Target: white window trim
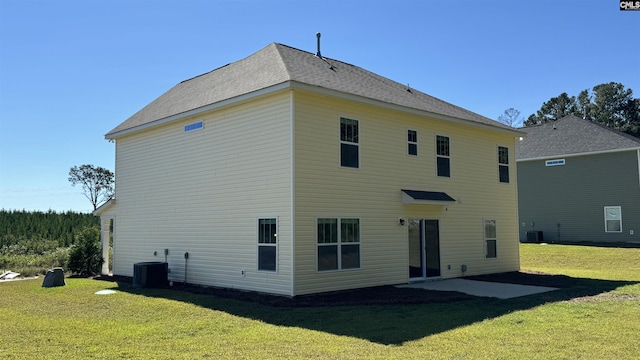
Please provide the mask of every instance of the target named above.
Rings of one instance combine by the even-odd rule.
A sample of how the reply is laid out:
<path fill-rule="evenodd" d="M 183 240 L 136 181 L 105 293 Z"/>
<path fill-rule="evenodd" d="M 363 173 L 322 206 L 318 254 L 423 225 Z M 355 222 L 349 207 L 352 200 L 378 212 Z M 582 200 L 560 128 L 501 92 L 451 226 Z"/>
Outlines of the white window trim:
<path fill-rule="evenodd" d="M 266 273 L 273 274 L 279 272 L 279 245 L 280 241 L 279 236 L 280 229 L 279 220 L 279 216 L 260 216 L 256 218 L 256 271 L 260 273 Z M 265 220 L 268 219 L 276 219 L 276 243 L 272 244 L 260 243 L 260 220 Z M 269 270 L 260 269 L 259 258 L 259 248 L 262 246 L 268 246 L 276 248 L 275 261 L 275 271 Z"/>
<path fill-rule="evenodd" d="M 498 254 L 497 245 L 498 245 L 497 238 L 497 220 L 493 217 L 486 217 L 482 219 L 482 226 L 483 242 L 484 256 L 485 260 L 491 260 L 496 259 L 498 258 Z M 486 234 L 486 230 L 485 223 L 487 220 L 496 222 L 496 237 L 494 238 L 488 238 Z M 496 256 L 494 257 L 489 257 L 487 256 L 487 252 L 488 248 L 487 243 L 488 240 L 492 240 L 495 241 L 496 247 Z"/>
<path fill-rule="evenodd" d="M 361 270 L 363 261 L 362 256 L 362 221 L 360 217 L 354 216 L 318 216 L 315 220 L 315 260 L 316 266 L 315 264 L 316 273 L 325 273 L 340 272 Z M 359 226 L 359 236 L 360 234 L 359 242 L 355 243 L 343 243 L 346 244 L 358 244 L 359 268 L 354 268 L 342 269 L 341 252 L 341 245 L 343 244 L 341 241 L 341 219 L 357 219 Z M 334 219 L 338 220 L 337 238 L 338 242 L 336 243 L 328 243 L 322 244 L 318 243 L 318 219 Z M 330 270 L 318 270 L 318 250 L 320 246 L 337 246 L 338 268 Z"/>
<path fill-rule="evenodd" d="M 407 133 L 406 131 L 407 137 L 407 156 L 413 157 L 417 157 L 419 153 L 418 138 L 418 130 L 414 129 L 407 129 Z M 409 131 L 414 131 L 416 134 L 416 140 L 415 142 L 411 141 L 408 140 L 408 135 Z M 410 144 L 414 144 L 416 147 L 416 154 L 410 154 L 409 151 L 409 146 Z"/>
<path fill-rule="evenodd" d="M 622 233 L 623 231 L 622 215 L 622 211 L 621 206 L 605 206 L 604 209 L 604 227 L 605 233 Z M 607 210 L 609 209 L 616 209 L 619 215 L 619 219 L 615 219 L 615 220 L 619 220 L 620 224 L 620 230 L 618 231 L 612 231 L 608 230 L 607 223 Z"/>
<path fill-rule="evenodd" d="M 350 116 L 342 115 L 338 117 L 338 136 L 339 142 L 338 155 L 338 163 L 341 169 L 346 169 L 359 170 L 361 167 L 361 154 L 360 143 L 361 141 L 360 120 Z M 358 142 L 356 143 L 351 142 L 347 141 L 343 141 L 341 135 L 341 123 L 342 119 L 357 121 L 358 131 Z M 341 150 L 342 144 L 354 145 L 358 147 L 358 167 L 350 167 L 342 165 L 342 154 Z"/>
<path fill-rule="evenodd" d="M 450 135 L 440 133 L 436 133 L 434 137 L 434 142 L 435 166 L 435 174 L 437 178 L 448 179 L 452 178 L 451 155 L 451 145 L 452 141 Z M 437 162 L 439 157 L 445 158 L 449 159 L 449 176 L 444 176 L 438 175 L 438 169 Z M 438 136 L 446 137 L 448 140 L 449 155 L 438 155 Z"/>

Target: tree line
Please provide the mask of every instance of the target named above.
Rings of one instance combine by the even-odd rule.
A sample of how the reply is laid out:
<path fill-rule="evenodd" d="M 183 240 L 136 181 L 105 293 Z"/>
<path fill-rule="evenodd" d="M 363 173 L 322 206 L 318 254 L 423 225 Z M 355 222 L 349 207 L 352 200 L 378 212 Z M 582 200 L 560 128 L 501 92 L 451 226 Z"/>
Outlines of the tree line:
<path fill-rule="evenodd" d="M 634 98 L 632 89 L 627 89 L 622 83 L 610 82 L 597 85 L 590 89 L 583 90 L 576 96 L 571 96 L 565 92 L 544 102 L 539 110 L 529 116 L 523 123 L 525 127 L 538 125 L 554 121 L 569 115 L 574 115 L 629 134 L 640 138 L 640 98 Z M 499 116 L 498 120 L 510 126 L 517 126 L 522 119 L 519 111 L 513 108 L 508 108 L 503 114 Z"/>
<path fill-rule="evenodd" d="M 0 248 L 17 244 L 21 242 L 37 243 L 42 242 L 50 243 L 54 242 L 60 247 L 68 247 L 74 243 L 74 237 L 77 232 L 86 227 L 99 227 L 100 223 L 100 219 L 92 214 L 71 211 L 63 212 L 57 212 L 50 210 L 46 212 L 39 211 L 11 210 L 6 210 L 2 209 L 0 212 Z"/>
<path fill-rule="evenodd" d="M 565 92 L 543 103 L 541 108 L 534 114 L 530 115 L 523 125 L 527 126 L 541 124 L 557 120 L 568 115 L 575 115 L 630 134 L 636 136 L 640 136 L 640 99 L 633 97 L 633 91 L 625 88 L 623 84 L 611 82 L 594 86 L 591 90 L 587 89 L 583 90 L 576 96 L 570 96 Z"/>

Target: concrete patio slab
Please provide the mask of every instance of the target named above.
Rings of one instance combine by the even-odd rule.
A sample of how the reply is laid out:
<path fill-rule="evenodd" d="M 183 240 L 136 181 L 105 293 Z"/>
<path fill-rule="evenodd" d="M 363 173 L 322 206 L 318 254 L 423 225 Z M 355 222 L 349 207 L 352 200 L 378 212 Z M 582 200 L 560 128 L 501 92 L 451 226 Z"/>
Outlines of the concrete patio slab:
<path fill-rule="evenodd" d="M 493 297 L 501 299 L 507 299 L 558 290 L 558 288 L 526 285 L 501 283 L 480 281 L 461 279 L 448 279 L 444 280 L 400 285 L 396 287 L 405 287 L 441 291 L 455 291 L 464 293 L 475 296 L 486 297 Z"/>

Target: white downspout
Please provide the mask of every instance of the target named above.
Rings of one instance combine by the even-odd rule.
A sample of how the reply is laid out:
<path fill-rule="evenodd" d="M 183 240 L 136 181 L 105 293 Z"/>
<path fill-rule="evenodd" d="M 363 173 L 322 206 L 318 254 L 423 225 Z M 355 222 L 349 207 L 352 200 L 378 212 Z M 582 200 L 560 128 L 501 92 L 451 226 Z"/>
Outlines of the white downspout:
<path fill-rule="evenodd" d="M 295 144 L 295 115 L 294 90 L 290 90 L 290 95 L 290 141 L 290 186 L 290 212 L 290 239 L 291 243 L 290 248 L 291 249 L 290 260 L 291 267 L 290 272 L 291 273 L 290 294 L 292 297 L 296 295 L 295 282 L 296 281 L 295 276 L 296 261 L 295 254 L 295 227 L 296 223 L 295 208 Z"/>
<path fill-rule="evenodd" d="M 109 245 L 110 231 L 111 217 L 101 217 L 101 235 L 102 257 L 105 261 L 102 263 L 101 274 L 104 275 L 109 275 Z"/>
<path fill-rule="evenodd" d="M 639 188 L 640 186 L 640 149 L 638 149 L 637 152 L 638 168 L 638 172 Z"/>

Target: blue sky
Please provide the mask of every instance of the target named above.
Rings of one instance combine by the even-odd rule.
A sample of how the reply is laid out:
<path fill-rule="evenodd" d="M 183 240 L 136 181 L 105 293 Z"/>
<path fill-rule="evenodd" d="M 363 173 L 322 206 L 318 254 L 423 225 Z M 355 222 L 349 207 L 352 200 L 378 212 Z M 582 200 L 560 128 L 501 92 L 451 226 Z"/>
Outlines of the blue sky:
<path fill-rule="evenodd" d="M 640 51 L 638 45 L 640 11 L 620 12 L 618 0 L 552 0 L 520 1 L 506 0 L 406 1 L 346 0 L 296 1 L 98 0 L 88 1 L 0 0 L 0 208 L 21 210 L 90 211 L 92 207 L 79 188 L 72 187 L 67 179 L 70 166 L 88 164 L 115 169 L 115 148 L 103 135 L 179 82 L 250 55 L 274 41 L 312 52 L 316 50 L 316 32 L 322 32 L 322 55 L 351 63 L 493 119 L 512 106 L 520 111 L 525 118 L 541 107 L 542 103 L 566 91 L 570 96 L 602 83 L 614 81 L 634 90 L 634 97 L 640 97 Z"/>

